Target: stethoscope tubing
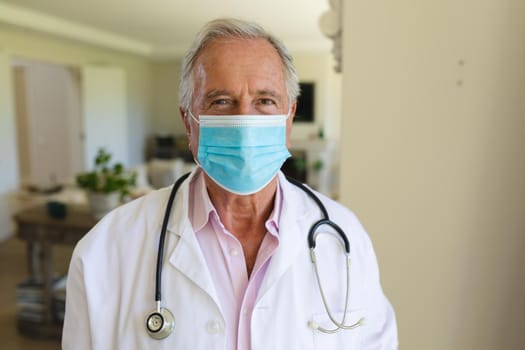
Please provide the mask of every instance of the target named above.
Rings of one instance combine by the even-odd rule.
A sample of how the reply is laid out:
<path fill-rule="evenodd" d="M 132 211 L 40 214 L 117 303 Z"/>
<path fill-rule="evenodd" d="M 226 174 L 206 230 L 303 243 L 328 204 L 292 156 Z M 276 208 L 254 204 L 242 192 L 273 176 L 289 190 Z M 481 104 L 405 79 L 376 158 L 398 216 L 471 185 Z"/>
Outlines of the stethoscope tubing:
<path fill-rule="evenodd" d="M 161 232 L 159 240 L 158 252 L 156 266 L 155 298 L 158 306 L 161 299 L 161 286 L 162 272 L 164 249 L 164 245 L 168 223 L 174 200 L 175 195 L 179 188 L 183 182 L 191 173 L 188 173 L 181 176 L 175 183 L 170 193 L 162 225 Z"/>
<path fill-rule="evenodd" d="M 345 251 L 348 256 L 350 253 L 350 245 L 349 241 L 344 232 L 336 223 L 330 220 L 328 212 L 326 208 L 319 198 L 306 186 L 300 182 L 290 177 L 286 176 L 286 179 L 291 183 L 298 187 L 306 193 L 317 205 L 322 213 L 323 217 L 322 219 L 313 224 L 309 231 L 308 238 L 308 244 L 310 249 L 315 248 L 316 244 L 316 233 L 319 227 L 323 225 L 327 225 L 332 227 L 338 234 L 339 238 L 341 239 L 344 244 Z"/>

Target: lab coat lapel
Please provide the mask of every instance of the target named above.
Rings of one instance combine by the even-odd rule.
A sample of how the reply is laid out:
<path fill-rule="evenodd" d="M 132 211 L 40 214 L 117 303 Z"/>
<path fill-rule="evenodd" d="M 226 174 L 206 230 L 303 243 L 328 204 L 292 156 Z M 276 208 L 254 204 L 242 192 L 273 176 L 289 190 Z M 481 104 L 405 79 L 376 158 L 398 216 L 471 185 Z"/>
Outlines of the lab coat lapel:
<path fill-rule="evenodd" d="M 189 184 L 195 174 L 195 170 L 192 174 L 181 186 L 175 198 L 174 208 L 168 226 L 169 239 L 176 241 L 171 247 L 171 251 L 167 252 L 168 260 L 170 265 L 178 270 L 196 285 L 207 293 L 219 307 L 219 302 L 215 288 L 205 260 L 194 232 L 189 220 L 188 211 Z"/>
<path fill-rule="evenodd" d="M 258 300 L 279 280 L 286 271 L 297 259 L 299 253 L 307 249 L 307 237 L 310 223 L 313 219 L 308 218 L 308 213 L 304 198 L 298 190 L 283 177 L 281 172 L 279 180 L 283 191 L 283 204 L 279 224 L 279 247 L 273 255 L 258 295 Z"/>
<path fill-rule="evenodd" d="M 194 233 L 190 225 L 185 225 L 182 235 L 178 236 L 178 242 L 169 257 L 169 262 L 171 265 L 182 273 L 196 285 L 203 290 L 214 300 L 217 305 L 220 305 L 218 299 L 217 294 L 206 263 L 199 245 Z"/>

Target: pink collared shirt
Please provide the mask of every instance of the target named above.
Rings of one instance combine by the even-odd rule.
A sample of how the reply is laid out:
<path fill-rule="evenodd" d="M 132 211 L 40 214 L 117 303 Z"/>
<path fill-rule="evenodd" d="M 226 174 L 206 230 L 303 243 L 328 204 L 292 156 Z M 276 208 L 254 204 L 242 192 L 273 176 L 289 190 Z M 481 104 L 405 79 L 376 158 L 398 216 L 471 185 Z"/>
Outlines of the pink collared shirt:
<path fill-rule="evenodd" d="M 190 185 L 189 217 L 204 256 L 218 296 L 222 313 L 225 321 L 225 325 L 214 325 L 217 332 L 225 332 L 227 349 L 250 350 L 250 323 L 252 312 L 258 293 L 271 259 L 279 244 L 278 226 L 282 205 L 281 187 L 278 185 L 273 211 L 265 224 L 267 232 L 260 246 L 251 275 L 249 277 L 241 243 L 223 225 L 208 195 L 202 172 L 199 172 Z"/>

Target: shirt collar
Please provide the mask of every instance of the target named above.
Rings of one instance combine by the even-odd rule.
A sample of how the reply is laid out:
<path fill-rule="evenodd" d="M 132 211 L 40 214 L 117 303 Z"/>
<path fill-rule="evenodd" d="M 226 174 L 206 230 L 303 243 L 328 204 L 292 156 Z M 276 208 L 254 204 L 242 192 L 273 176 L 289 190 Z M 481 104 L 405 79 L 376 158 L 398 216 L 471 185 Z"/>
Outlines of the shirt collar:
<path fill-rule="evenodd" d="M 190 184 L 189 193 L 189 209 L 190 207 L 189 216 L 194 232 L 198 232 L 202 230 L 210 220 L 219 220 L 219 216 L 210 199 L 206 187 L 204 177 L 202 170 L 198 169 L 198 173 L 194 176 L 193 180 Z M 279 182 L 279 177 L 278 179 L 276 195 L 274 201 L 274 209 L 265 224 L 266 229 L 274 236 L 278 237 L 279 227 L 279 222 L 282 209 L 282 188 Z"/>
<path fill-rule="evenodd" d="M 189 199 L 190 201 L 189 206 L 190 210 L 189 215 L 190 221 L 195 232 L 198 232 L 207 224 L 212 213 L 216 214 L 216 211 L 212 204 L 207 191 L 202 170 L 199 168 L 194 180 L 190 183 L 189 194 L 190 194 Z"/>

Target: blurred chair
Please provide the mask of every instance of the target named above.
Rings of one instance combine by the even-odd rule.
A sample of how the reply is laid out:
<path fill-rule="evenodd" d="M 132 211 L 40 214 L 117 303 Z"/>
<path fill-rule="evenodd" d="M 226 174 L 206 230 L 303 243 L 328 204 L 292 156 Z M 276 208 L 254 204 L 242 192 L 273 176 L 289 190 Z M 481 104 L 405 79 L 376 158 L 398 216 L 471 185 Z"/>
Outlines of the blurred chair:
<path fill-rule="evenodd" d="M 172 184 L 181 176 L 187 172 L 192 170 L 197 166 L 192 162 L 186 162 L 181 158 L 169 159 L 160 159 L 154 158 L 148 164 L 148 173 L 149 183 L 155 188 L 160 188 L 168 186 Z"/>

